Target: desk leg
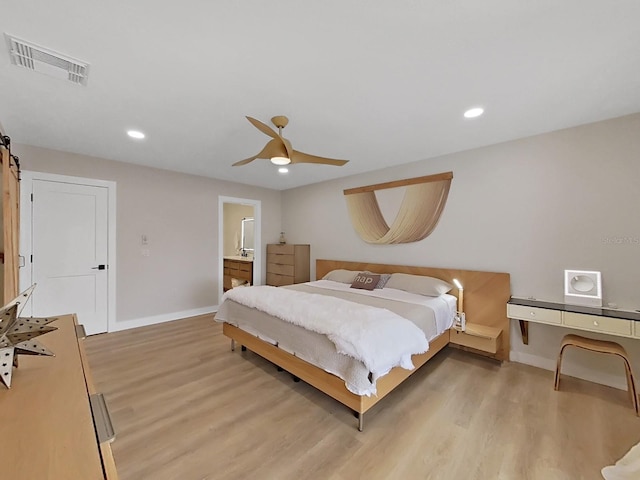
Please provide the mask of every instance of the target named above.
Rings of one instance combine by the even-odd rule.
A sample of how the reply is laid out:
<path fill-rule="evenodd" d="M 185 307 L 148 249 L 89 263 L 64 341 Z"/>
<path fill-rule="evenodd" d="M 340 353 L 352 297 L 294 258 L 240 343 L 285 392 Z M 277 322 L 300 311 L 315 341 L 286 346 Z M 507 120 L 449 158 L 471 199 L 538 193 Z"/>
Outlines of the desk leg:
<path fill-rule="evenodd" d="M 519 324 L 523 343 L 524 345 L 528 345 L 528 326 L 529 322 L 524 320 L 519 320 Z"/>

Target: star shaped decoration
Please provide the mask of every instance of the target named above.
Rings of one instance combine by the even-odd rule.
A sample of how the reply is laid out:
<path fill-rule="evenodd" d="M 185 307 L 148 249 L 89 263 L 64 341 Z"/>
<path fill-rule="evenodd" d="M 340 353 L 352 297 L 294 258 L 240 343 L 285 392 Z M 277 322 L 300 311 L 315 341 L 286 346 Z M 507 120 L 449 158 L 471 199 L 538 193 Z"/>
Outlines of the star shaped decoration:
<path fill-rule="evenodd" d="M 13 369 L 17 361 L 16 356 L 20 354 L 54 356 L 54 354 L 38 342 L 35 337 L 54 331 L 58 327 L 51 327 L 46 325 L 58 319 L 57 317 L 41 318 L 23 318 L 18 316 L 34 289 L 35 284 L 0 309 L 0 378 L 6 387 L 10 389 Z"/>

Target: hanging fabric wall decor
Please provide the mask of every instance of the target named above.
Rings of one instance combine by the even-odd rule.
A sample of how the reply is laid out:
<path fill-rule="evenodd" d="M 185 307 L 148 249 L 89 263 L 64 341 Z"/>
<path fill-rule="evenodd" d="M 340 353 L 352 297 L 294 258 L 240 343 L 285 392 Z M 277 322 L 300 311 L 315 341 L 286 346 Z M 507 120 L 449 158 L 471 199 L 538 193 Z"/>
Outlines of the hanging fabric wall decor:
<path fill-rule="evenodd" d="M 394 244 L 415 242 L 426 238 L 435 228 L 446 203 L 453 173 L 448 172 L 439 174 L 344 190 L 351 221 L 356 231 L 365 242 L 375 244 Z M 397 216 L 390 228 L 382 215 L 375 193 L 375 190 L 406 187 L 406 192 Z"/>

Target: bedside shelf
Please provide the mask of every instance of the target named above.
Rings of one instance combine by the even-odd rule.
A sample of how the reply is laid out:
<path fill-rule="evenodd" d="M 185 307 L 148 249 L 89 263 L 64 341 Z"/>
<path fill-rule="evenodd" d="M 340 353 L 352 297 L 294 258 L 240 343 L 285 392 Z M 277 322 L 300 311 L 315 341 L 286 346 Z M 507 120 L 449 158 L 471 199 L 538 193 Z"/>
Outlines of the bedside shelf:
<path fill-rule="evenodd" d="M 500 347 L 502 330 L 498 328 L 470 323 L 467 322 L 465 332 L 454 329 L 450 329 L 450 343 L 463 346 L 492 354 L 496 354 Z"/>

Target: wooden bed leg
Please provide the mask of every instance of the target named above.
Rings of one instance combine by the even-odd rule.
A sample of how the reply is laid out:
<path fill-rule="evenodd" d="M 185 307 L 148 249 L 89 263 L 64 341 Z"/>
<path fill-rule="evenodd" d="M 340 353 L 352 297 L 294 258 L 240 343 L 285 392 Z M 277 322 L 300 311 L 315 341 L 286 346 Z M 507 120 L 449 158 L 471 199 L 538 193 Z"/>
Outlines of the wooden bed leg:
<path fill-rule="evenodd" d="M 241 351 L 243 351 L 243 352 L 247 350 L 247 347 L 243 345 L 241 347 Z"/>
<path fill-rule="evenodd" d="M 282 372 L 284 369 L 282 367 L 278 366 L 277 365 L 277 370 L 278 372 Z"/>
<path fill-rule="evenodd" d="M 231 339 L 231 350 L 232 352 L 235 351 L 235 340 L 233 339 Z"/>
<path fill-rule="evenodd" d="M 292 377 L 294 382 L 296 383 L 300 382 L 300 378 L 294 375 Z"/>
<path fill-rule="evenodd" d="M 358 413 L 357 411 L 358 415 L 358 429 L 361 433 L 363 431 L 363 427 L 364 413 Z"/>

